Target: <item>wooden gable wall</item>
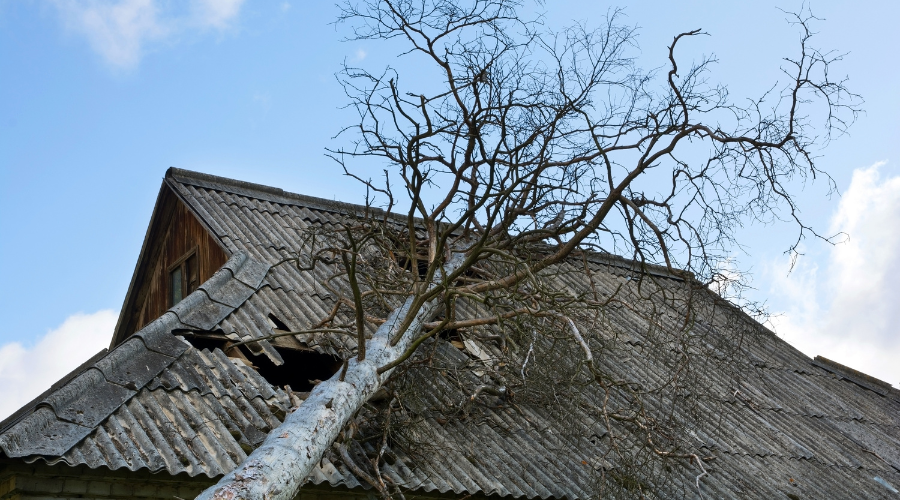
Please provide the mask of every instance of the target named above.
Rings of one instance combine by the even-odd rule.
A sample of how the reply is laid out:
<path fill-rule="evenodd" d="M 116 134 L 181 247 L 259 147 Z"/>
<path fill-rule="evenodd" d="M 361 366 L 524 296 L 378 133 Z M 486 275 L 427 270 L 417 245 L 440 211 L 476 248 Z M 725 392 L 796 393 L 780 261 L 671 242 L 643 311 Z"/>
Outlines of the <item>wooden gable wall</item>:
<path fill-rule="evenodd" d="M 149 273 L 144 279 L 147 290 L 136 321 L 133 333 L 139 330 L 148 323 L 161 316 L 171 305 L 169 301 L 169 269 L 190 252 L 195 251 L 198 258 L 200 283 L 206 282 L 226 261 L 227 256 L 214 239 L 180 200 L 177 200 L 174 212 L 168 228 L 163 237 L 164 241 L 161 247 L 161 251 Z"/>
<path fill-rule="evenodd" d="M 218 240 L 203 225 L 179 197 L 164 183 L 161 189 L 140 257 L 119 319 L 111 346 L 115 346 L 166 312 L 170 308 L 169 285 L 169 272 L 171 267 L 190 252 L 196 252 L 199 268 L 199 284 L 205 282 L 227 261 L 228 255 Z"/>

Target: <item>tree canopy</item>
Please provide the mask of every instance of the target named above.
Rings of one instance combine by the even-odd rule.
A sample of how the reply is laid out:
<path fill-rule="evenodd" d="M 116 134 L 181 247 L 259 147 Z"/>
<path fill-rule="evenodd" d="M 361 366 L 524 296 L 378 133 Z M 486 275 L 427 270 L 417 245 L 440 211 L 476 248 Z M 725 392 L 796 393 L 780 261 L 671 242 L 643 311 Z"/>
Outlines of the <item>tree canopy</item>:
<path fill-rule="evenodd" d="M 359 120 L 339 133 L 339 145 L 327 151 L 347 175 L 367 186 L 365 209 L 336 226 L 308 231 L 306 245 L 282 265 L 328 269 L 328 284 L 339 298 L 333 311 L 307 332 L 279 332 L 298 336 L 313 332 L 356 336 L 358 347 L 331 380 L 321 383 L 275 433 L 293 437 L 301 461 L 268 442 L 206 494 L 291 498 L 313 465 L 335 442 L 338 454 L 386 498 L 403 492 L 378 474 L 380 453 L 361 462 L 348 451 L 362 434 L 387 435 L 405 400 L 414 397 L 416 379 L 436 339 L 494 341 L 503 361 L 481 369 L 485 383 L 474 389 L 471 401 L 482 395 L 563 405 L 557 396 L 566 386 L 605 395 L 591 414 L 609 430 L 609 461 L 625 467 L 600 482 L 628 497 L 638 495 L 656 480 L 646 475 L 672 461 L 697 467 L 697 488 L 705 473 L 704 458 L 682 447 L 683 421 L 705 394 L 702 373 L 712 364 L 723 371 L 762 328 L 708 290 L 711 285 L 741 287 L 730 260 L 738 230 L 747 222 L 786 219 L 797 228 L 792 253 L 805 236 L 823 237 L 801 219 L 793 187 L 796 180 L 831 178 L 815 164 L 824 146 L 856 119 L 861 100 L 831 73 L 843 55 L 814 48 L 811 13 L 787 14 L 800 39 L 782 65 L 784 78 L 758 97 L 735 99 L 713 79 L 715 58 L 681 62 L 678 49 L 704 33 L 700 29 L 674 34 L 667 53 L 668 67 L 646 70 L 637 66 L 637 31 L 623 22 L 620 10 L 610 10 L 597 28 L 580 23 L 554 31 L 538 16 L 528 20 L 523 2 L 499 0 L 368 0 L 343 3 L 339 22 L 350 27 L 352 40 L 392 41 L 413 64 L 376 71 L 345 65 L 338 77 Z M 604 368 L 609 310 L 619 306 L 639 311 L 668 375 L 650 387 L 624 379 Z M 630 263 L 629 283 L 601 294 L 593 284 L 591 259 L 625 257 Z M 737 337 L 715 336 L 699 322 L 739 325 Z M 471 402 L 446 407 L 445 418 L 466 418 Z M 576 269 L 586 285 L 577 291 L 559 281 Z M 384 408 L 364 407 L 379 390 L 389 402 Z M 557 364 L 527 367 L 533 351 Z"/>

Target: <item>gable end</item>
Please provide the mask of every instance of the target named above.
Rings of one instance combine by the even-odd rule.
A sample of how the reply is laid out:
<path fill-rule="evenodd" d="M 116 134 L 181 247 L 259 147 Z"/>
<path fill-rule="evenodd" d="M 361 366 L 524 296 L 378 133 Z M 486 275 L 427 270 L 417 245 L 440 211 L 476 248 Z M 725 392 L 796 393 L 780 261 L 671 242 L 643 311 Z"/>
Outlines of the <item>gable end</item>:
<path fill-rule="evenodd" d="M 168 182 L 163 181 L 141 251 L 116 327 L 110 347 L 114 347 L 149 323 L 163 314 L 173 305 L 170 295 L 170 271 L 193 254 L 196 258 L 199 285 L 209 279 L 228 259 L 230 252 L 180 197 Z"/>

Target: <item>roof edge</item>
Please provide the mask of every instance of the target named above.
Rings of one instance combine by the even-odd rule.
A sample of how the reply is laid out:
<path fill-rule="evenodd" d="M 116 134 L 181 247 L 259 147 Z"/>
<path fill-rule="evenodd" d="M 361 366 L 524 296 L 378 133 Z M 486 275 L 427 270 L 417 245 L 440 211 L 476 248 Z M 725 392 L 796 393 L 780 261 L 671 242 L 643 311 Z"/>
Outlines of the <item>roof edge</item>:
<path fill-rule="evenodd" d="M 65 375 L 47 389 L 32 400 L 24 405 L 0 422 L 0 436 L 20 421 L 31 414 L 36 407 L 51 394 L 74 379 L 76 377 L 88 369 L 92 367 L 109 352 L 109 349 L 103 348 L 97 353 L 82 363 L 72 371 Z"/>
<path fill-rule="evenodd" d="M 277 203 L 296 204 L 311 208 L 338 213 L 365 213 L 367 207 L 342 201 L 331 200 L 285 191 L 281 188 L 238 180 L 194 171 L 170 167 L 166 172 L 165 178 L 182 183 L 210 189 L 214 189 Z M 636 272 L 645 272 L 649 274 L 681 281 L 693 278 L 692 274 L 682 270 L 634 260 L 612 254 L 584 250 L 588 259 L 595 263 L 624 268 Z M 406 222 L 406 217 L 398 213 L 391 213 L 390 217 L 402 222 Z M 381 215 L 385 213 L 383 209 L 375 207 L 368 207 L 370 213 Z"/>
<path fill-rule="evenodd" d="M 869 375 L 847 366 L 819 355 L 813 359 L 813 364 L 842 377 L 863 387 L 884 396 L 892 392 L 893 387 L 890 383 Z"/>
<path fill-rule="evenodd" d="M 235 252 L 217 272 L 183 300 L 133 334 L 125 337 L 108 349 L 102 350 L 55 383 L 45 391 L 0 422 L 0 437 L 33 414 L 39 406 L 82 374 L 93 368 L 98 369 L 105 382 L 128 388 L 135 392 L 108 411 L 101 421 L 105 421 L 109 416 L 128 401 L 140 390 L 147 386 L 158 373 L 142 384 L 131 387 L 123 386 L 121 381 L 110 380 L 104 370 L 98 366 L 103 360 L 121 353 L 120 349 L 132 338 L 139 338 L 146 349 L 170 358 L 160 370 L 166 369 L 186 351 L 188 346 L 176 338 L 172 331 L 179 329 L 192 329 L 202 325 L 194 325 L 196 319 L 206 319 L 213 311 L 219 314 L 212 319 L 217 323 L 232 312 L 261 286 L 269 267 L 259 263 L 243 252 Z M 0 441 L 0 456 L 9 456 L 8 451 Z M 238 290 L 227 286 L 232 279 L 240 283 Z M 68 445 L 69 450 L 86 436 L 80 436 Z M 58 420 L 63 420 L 52 405 L 51 410 Z M 113 363 L 114 367 L 125 363 Z M 211 304 L 215 307 L 205 307 Z"/>
<path fill-rule="evenodd" d="M 130 335 L 122 332 L 126 327 L 125 322 L 136 299 L 137 290 L 135 290 L 135 285 L 143 267 L 147 262 L 152 259 L 150 247 L 154 229 L 160 225 L 162 216 L 160 212 L 165 200 L 166 192 L 171 190 L 163 180 L 160 186 L 154 205 L 141 247 L 117 320 L 108 349 L 113 349 Z"/>
<path fill-rule="evenodd" d="M 366 211 L 366 207 L 350 203 L 311 196 L 290 192 L 276 187 L 237 180 L 199 172 L 171 167 L 166 172 L 165 178 L 179 182 L 205 188 L 221 190 L 250 197 L 278 203 L 297 204 L 311 208 L 339 213 L 362 213 Z M 368 207 L 369 212 L 377 214 L 384 214 L 385 210 L 375 207 Z M 406 219 L 398 214 L 390 214 L 394 216 Z"/>

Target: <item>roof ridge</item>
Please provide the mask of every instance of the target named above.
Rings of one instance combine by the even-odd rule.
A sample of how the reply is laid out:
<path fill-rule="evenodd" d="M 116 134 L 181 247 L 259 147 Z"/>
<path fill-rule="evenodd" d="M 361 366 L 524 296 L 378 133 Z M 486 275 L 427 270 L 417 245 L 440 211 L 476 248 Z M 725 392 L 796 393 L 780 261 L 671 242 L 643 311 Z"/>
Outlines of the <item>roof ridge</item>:
<path fill-rule="evenodd" d="M 166 178 L 181 183 L 209 189 L 214 189 L 271 202 L 295 205 L 338 213 L 364 213 L 367 207 L 347 202 L 327 199 L 285 191 L 281 188 L 223 177 L 200 172 L 170 167 L 166 172 Z M 613 254 L 584 250 L 588 259 L 596 263 L 625 268 L 634 272 L 645 272 L 649 274 L 684 281 L 686 272 L 682 270 L 639 261 Z M 406 222 L 406 216 L 393 212 L 389 215 L 401 222 Z M 381 215 L 385 213 L 383 209 L 375 207 L 368 207 L 371 213 Z"/>
<path fill-rule="evenodd" d="M 812 364 L 850 381 L 862 387 L 873 391 L 882 396 L 886 396 L 897 391 L 892 384 L 822 356 L 818 354 L 812 362 Z"/>
<path fill-rule="evenodd" d="M 351 203 L 328 199 L 291 192 L 276 187 L 228 178 L 200 172 L 170 167 L 166 172 L 165 178 L 185 184 L 190 184 L 195 186 L 219 190 L 274 202 L 288 204 L 295 204 L 311 208 L 340 213 L 350 212 L 355 213 L 364 212 L 367 207 Z M 378 214 L 383 214 L 385 210 L 375 207 L 368 207 L 369 211 Z"/>

